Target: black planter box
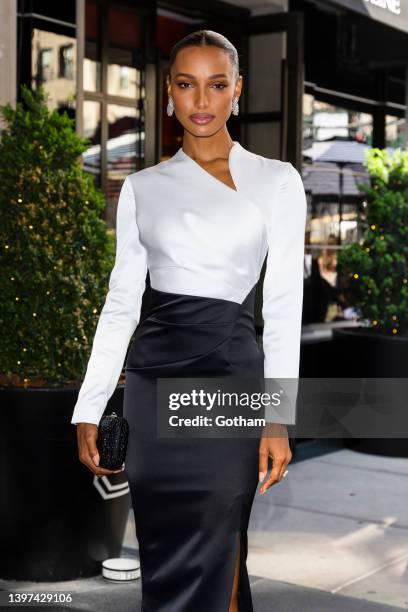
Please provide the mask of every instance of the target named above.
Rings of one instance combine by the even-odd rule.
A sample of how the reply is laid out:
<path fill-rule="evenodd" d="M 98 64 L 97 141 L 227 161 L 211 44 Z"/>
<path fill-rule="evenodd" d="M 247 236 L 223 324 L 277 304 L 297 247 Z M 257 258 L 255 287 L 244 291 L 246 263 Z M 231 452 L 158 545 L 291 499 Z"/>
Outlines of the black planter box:
<path fill-rule="evenodd" d="M 398 336 L 393 337 L 375 332 L 372 328 L 359 327 L 339 328 L 333 329 L 333 339 L 335 343 L 337 376 L 349 378 L 353 377 L 360 378 L 408 378 L 408 336 Z M 358 451 L 387 456 L 408 457 L 408 438 L 370 438 L 348 438 L 344 440 L 346 446 Z"/>
<path fill-rule="evenodd" d="M 0 579 L 40 581 L 59 581 L 94 576 L 101 573 L 101 562 L 107 558 L 120 555 L 129 510 L 130 496 L 125 472 L 97 478 L 79 459 L 76 440 L 76 426 L 70 423 L 78 389 L 29 388 L 25 389 L 2 387 L 0 391 L 1 405 L 0 452 L 0 480 L 1 484 L 0 529 Z M 118 386 L 109 402 L 105 413 L 110 414 L 113 410 L 122 415 L 123 386 Z"/>

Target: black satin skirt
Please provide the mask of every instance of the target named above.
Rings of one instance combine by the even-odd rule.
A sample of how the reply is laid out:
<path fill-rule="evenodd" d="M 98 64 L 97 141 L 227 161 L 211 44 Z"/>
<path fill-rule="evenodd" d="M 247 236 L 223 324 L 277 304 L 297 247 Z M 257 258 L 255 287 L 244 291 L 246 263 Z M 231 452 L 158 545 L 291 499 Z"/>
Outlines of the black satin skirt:
<path fill-rule="evenodd" d="M 253 612 L 253 607 L 246 563 L 248 550 L 247 532 L 251 509 L 258 483 L 259 451 L 259 438 L 253 437 L 167 439 L 156 434 L 156 377 L 213 377 L 224 376 L 263 377 L 263 353 L 256 340 L 254 321 L 255 285 L 242 304 L 222 299 L 165 292 L 153 289 L 147 313 L 136 329 L 126 362 L 126 378 L 124 398 L 124 416 L 128 419 L 130 430 L 125 465 L 133 505 L 140 558 L 143 612 L 228 612 L 230 603 L 238 548 L 240 543 L 240 566 L 238 590 L 239 612 Z"/>

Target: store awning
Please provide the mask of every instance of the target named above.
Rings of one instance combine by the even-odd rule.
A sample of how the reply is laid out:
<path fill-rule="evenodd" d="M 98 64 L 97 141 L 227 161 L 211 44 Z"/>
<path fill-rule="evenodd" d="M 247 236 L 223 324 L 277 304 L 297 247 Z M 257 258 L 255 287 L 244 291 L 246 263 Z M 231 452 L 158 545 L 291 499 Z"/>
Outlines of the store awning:
<path fill-rule="evenodd" d="M 310 195 L 314 201 L 323 202 L 338 202 L 340 193 L 339 176 L 340 171 L 337 165 L 333 163 L 321 162 L 313 164 L 303 165 L 302 172 L 302 178 L 306 193 Z M 370 183 L 369 175 L 362 164 L 353 163 L 344 168 L 343 173 L 342 199 L 343 203 L 354 203 L 362 198 L 364 194 L 358 187 L 359 183 Z"/>
<path fill-rule="evenodd" d="M 353 11 L 361 14 L 395 28 L 408 33 L 408 4 L 407 0 L 325 0 L 330 3 Z"/>

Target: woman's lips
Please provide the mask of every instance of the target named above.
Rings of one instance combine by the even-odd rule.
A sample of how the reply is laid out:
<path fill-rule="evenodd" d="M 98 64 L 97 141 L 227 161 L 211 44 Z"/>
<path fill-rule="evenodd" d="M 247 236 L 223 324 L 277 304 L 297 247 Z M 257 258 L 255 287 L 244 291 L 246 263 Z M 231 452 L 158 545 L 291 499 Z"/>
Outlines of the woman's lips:
<path fill-rule="evenodd" d="M 190 118 L 194 123 L 201 124 L 206 124 L 210 122 L 214 117 L 213 115 L 205 114 L 194 114 L 190 116 Z"/>

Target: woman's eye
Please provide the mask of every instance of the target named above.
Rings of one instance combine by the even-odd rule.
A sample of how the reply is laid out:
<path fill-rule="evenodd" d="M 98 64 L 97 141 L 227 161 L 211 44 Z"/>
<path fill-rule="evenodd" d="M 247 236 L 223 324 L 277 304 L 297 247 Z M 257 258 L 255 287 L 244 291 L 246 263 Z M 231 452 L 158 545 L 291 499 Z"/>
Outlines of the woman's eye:
<path fill-rule="evenodd" d="M 215 88 L 219 89 L 223 89 L 228 86 L 227 85 L 223 83 L 215 83 L 214 86 Z M 182 89 L 187 88 L 183 86 L 188 86 L 191 84 L 187 82 L 180 82 L 176 84 Z"/>

